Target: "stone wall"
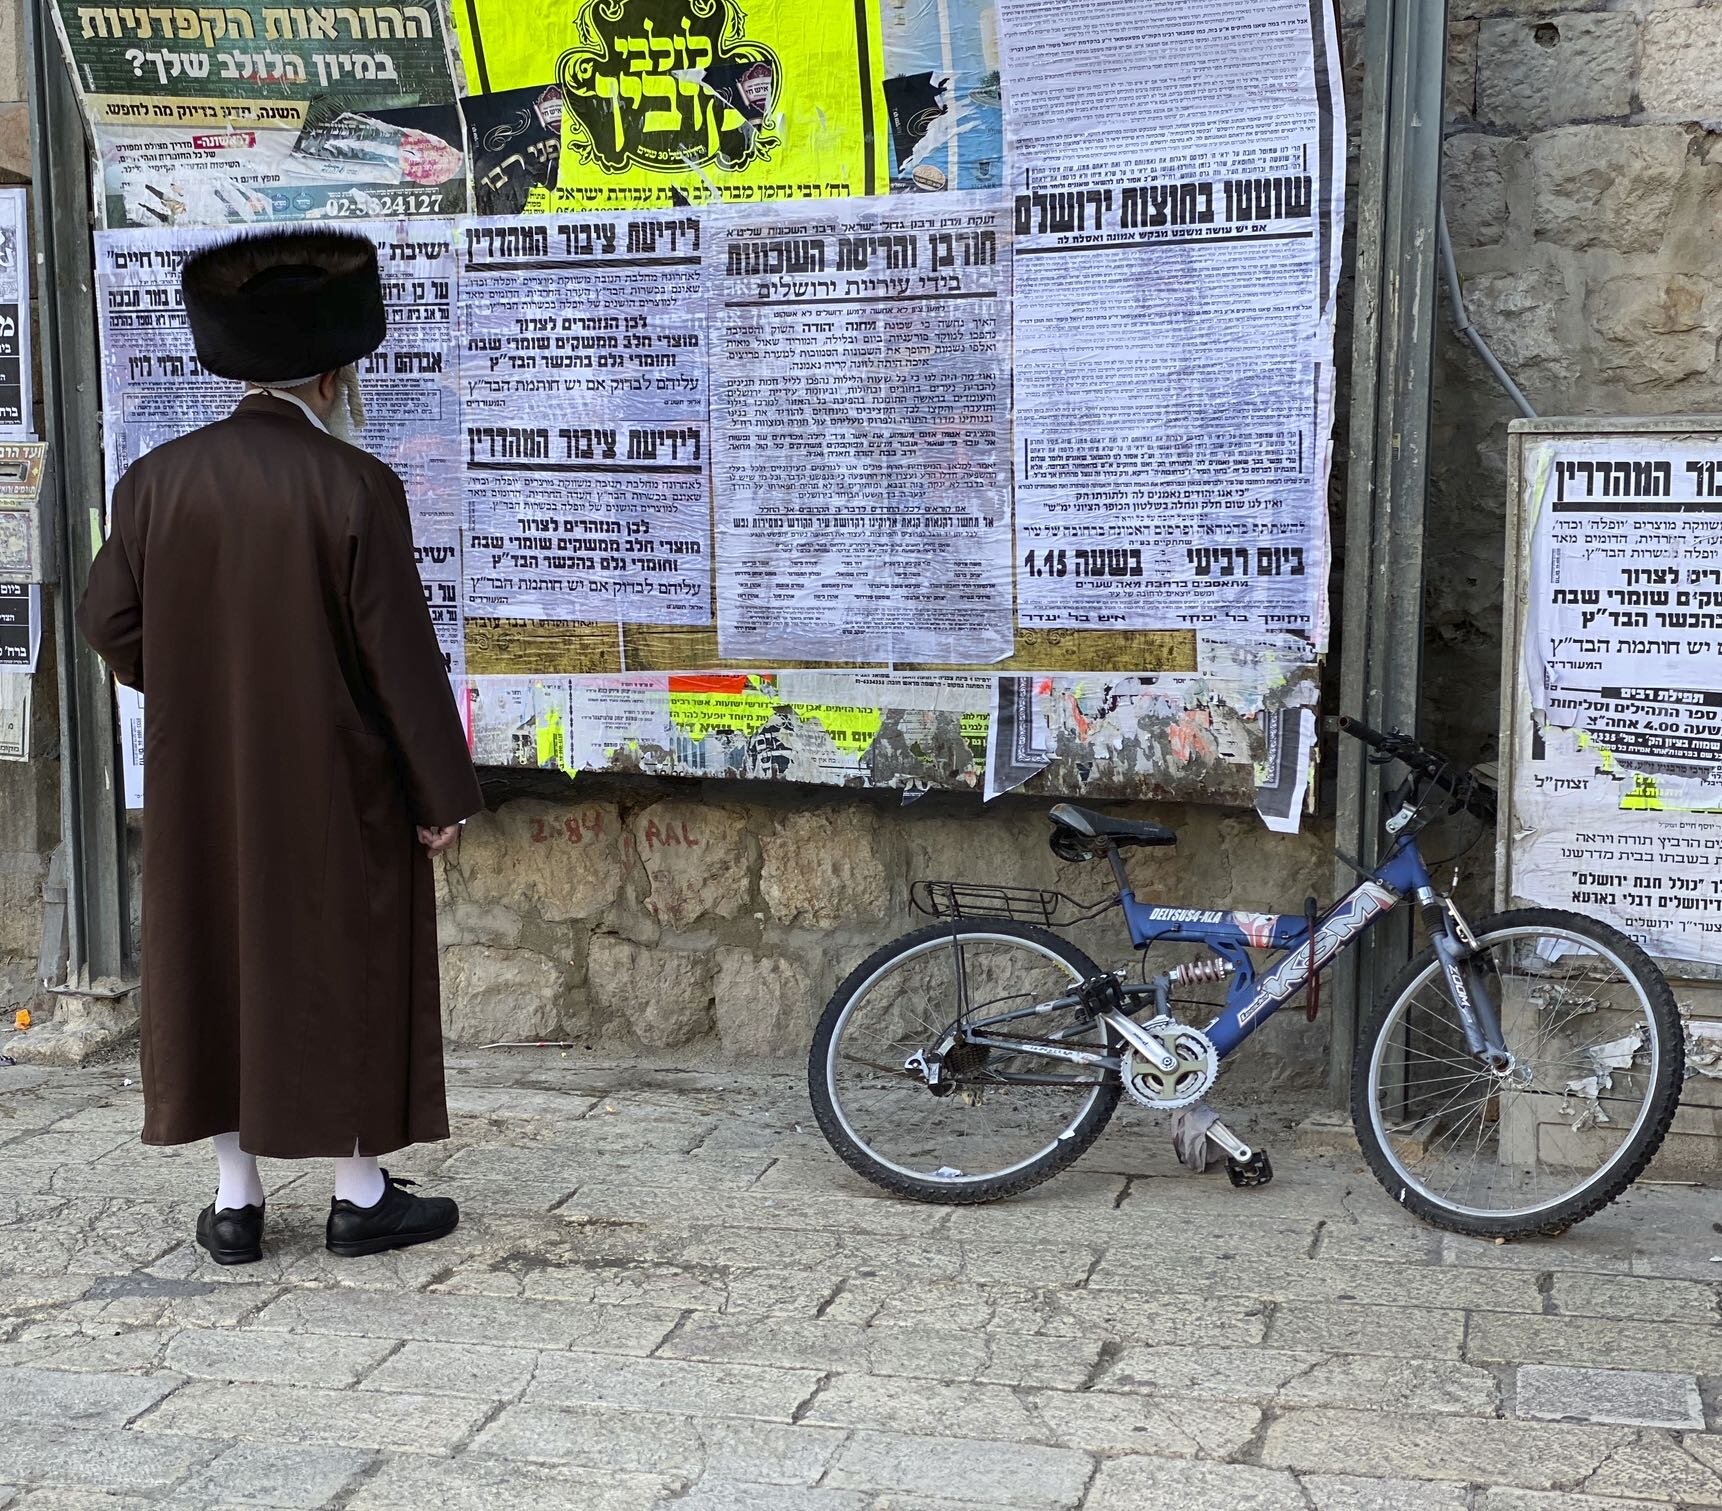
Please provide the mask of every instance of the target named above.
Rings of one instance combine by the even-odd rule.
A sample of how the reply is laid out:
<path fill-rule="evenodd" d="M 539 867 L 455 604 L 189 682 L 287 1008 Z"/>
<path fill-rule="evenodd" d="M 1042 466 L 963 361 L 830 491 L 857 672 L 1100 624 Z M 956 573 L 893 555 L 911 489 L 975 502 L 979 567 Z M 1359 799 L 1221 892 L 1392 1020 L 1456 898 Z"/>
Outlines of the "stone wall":
<path fill-rule="evenodd" d="M 979 803 L 930 794 L 907 808 L 892 794 L 825 794 L 809 789 L 612 781 L 579 784 L 575 801 L 516 800 L 473 820 L 440 870 L 445 1028 L 466 1044 L 553 1039 L 735 1057 L 800 1055 L 807 1047 L 813 1022 L 838 981 L 884 942 L 929 919 L 910 914 L 908 891 L 913 880 L 949 878 L 1058 889 L 1085 900 L 1105 896 L 1112 882 L 1106 864 L 1066 865 L 1049 852 L 1046 804 L 1006 799 L 982 811 Z M 1177 850 L 1136 851 L 1129 864 L 1140 896 L 1174 903 L 1264 909 L 1302 905 L 1306 877 L 1328 869 L 1320 834 L 1269 841 L 1255 815 L 1137 805 L 1126 810 L 1172 823 L 1182 835 Z M 1268 1052 L 1255 1057 L 1259 1077 L 1312 1085 L 1324 1074 L 1325 1028 L 1309 1029 L 1295 1013 L 1265 1030 Z M 1070 931 L 1102 965 L 1127 965 L 1131 954 L 1118 913 Z"/>
<path fill-rule="evenodd" d="M 1471 317 L 1538 411 L 1547 415 L 1714 413 L 1722 409 L 1722 273 L 1715 234 L 1722 187 L 1722 8 L 1689 0 L 1614 0 L 1562 5 L 1519 0 L 1455 0 L 1452 8 L 1445 202 Z M 1507 423 L 1516 412 L 1478 360 L 1444 322 L 1436 375 L 1425 617 L 1424 729 L 1465 760 L 1494 748 L 1500 670 Z"/>

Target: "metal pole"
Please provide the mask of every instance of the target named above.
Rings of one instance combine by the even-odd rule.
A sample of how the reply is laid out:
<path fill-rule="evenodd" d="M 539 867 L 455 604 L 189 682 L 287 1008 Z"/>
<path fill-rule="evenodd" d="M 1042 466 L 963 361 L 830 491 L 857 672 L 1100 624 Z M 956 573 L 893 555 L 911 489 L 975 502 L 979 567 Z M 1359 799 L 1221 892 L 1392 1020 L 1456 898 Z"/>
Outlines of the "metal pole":
<path fill-rule="evenodd" d="M 1424 519 L 1435 319 L 1447 10 L 1446 0 L 1369 0 L 1364 37 L 1366 60 L 1359 208 L 1341 672 L 1341 708 L 1378 728 L 1416 731 L 1421 661 Z M 1337 971 L 1330 1056 L 1330 1092 L 1341 1102 L 1348 1096 L 1359 1020 L 1410 955 L 1411 908 L 1394 913 L 1366 935 Z M 1363 746 L 1342 737 L 1339 752 L 1337 846 L 1371 867 L 1381 858 L 1382 769 L 1365 763 Z M 1337 883 L 1347 889 L 1357 878 L 1342 865 Z"/>
<path fill-rule="evenodd" d="M 91 978 L 126 974 L 130 952 L 125 887 L 124 815 L 116 783 L 116 733 L 111 685 L 106 668 L 77 636 L 72 617 L 99 542 L 104 485 L 100 436 L 100 388 L 94 300 L 90 159 L 83 121 L 45 0 L 25 0 L 35 213 L 36 281 L 45 437 L 50 445 L 57 585 L 52 596 L 59 680 L 62 841 L 66 863 L 69 979 L 85 968 Z"/>

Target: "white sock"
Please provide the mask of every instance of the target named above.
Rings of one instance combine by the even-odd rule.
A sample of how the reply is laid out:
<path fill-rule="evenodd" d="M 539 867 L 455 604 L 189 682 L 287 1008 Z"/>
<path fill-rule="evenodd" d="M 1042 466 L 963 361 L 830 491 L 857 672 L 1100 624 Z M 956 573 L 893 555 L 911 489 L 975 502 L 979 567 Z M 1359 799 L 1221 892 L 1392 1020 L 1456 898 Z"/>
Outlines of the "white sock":
<path fill-rule="evenodd" d="M 264 1194 L 255 1157 L 242 1151 L 237 1131 L 214 1136 L 213 1142 L 219 1171 L 219 1182 L 215 1203 L 216 1211 L 233 1210 L 263 1204 Z"/>
<path fill-rule="evenodd" d="M 363 1208 L 373 1207 L 381 1200 L 387 1189 L 378 1160 L 373 1157 L 358 1157 L 358 1144 L 356 1140 L 354 1157 L 334 1159 L 334 1199 L 346 1201 Z"/>

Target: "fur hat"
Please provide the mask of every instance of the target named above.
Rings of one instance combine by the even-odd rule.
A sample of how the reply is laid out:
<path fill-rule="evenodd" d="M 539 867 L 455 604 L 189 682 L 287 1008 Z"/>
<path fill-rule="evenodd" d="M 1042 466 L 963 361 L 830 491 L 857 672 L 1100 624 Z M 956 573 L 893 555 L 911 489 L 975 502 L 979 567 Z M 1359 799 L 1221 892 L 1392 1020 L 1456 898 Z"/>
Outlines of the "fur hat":
<path fill-rule="evenodd" d="M 375 351 L 386 337 L 386 316 L 375 245 L 366 237 L 351 232 L 282 230 L 238 238 L 205 249 L 186 259 L 182 269 L 183 300 L 200 363 L 217 376 L 261 383 L 300 382 L 353 363 Z"/>

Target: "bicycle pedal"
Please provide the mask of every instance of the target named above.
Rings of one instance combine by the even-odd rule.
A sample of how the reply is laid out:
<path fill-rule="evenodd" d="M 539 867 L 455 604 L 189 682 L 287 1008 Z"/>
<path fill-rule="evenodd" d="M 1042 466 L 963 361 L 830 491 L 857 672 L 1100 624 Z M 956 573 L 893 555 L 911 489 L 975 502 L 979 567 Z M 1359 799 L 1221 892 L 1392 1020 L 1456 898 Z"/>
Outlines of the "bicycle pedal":
<path fill-rule="evenodd" d="M 1233 1186 L 1240 1189 L 1267 1185 L 1273 1178 L 1273 1169 L 1266 1150 L 1255 1150 L 1247 1160 L 1227 1159 L 1228 1178 Z"/>

